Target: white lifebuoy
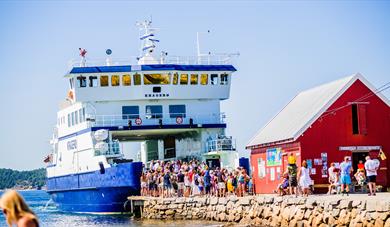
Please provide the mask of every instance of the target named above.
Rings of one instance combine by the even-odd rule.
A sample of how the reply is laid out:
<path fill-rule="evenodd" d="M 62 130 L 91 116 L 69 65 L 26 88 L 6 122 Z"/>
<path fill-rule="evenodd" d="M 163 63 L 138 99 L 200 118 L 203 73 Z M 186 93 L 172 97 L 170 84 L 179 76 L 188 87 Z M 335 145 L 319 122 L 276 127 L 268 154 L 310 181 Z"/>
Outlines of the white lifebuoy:
<path fill-rule="evenodd" d="M 137 118 L 136 120 L 135 118 L 135 122 L 137 125 L 141 125 L 142 123 L 142 119 L 141 118 Z"/>
<path fill-rule="evenodd" d="M 176 118 L 176 123 L 178 124 L 182 124 L 183 122 L 183 118 L 179 116 L 177 117 Z"/>

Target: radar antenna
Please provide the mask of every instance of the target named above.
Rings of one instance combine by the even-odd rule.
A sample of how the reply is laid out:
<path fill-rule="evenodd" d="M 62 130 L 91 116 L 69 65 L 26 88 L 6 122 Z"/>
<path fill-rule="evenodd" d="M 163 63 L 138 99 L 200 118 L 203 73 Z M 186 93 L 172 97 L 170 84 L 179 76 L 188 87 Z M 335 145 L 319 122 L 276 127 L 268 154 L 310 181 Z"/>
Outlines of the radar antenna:
<path fill-rule="evenodd" d="M 140 58 L 144 57 L 145 56 L 151 56 L 153 53 L 157 43 L 160 41 L 155 38 L 155 32 L 159 29 L 155 28 L 151 28 L 152 20 L 143 20 L 145 21 L 135 23 L 137 27 L 138 25 L 140 32 L 141 48 L 140 50 L 141 54 Z"/>

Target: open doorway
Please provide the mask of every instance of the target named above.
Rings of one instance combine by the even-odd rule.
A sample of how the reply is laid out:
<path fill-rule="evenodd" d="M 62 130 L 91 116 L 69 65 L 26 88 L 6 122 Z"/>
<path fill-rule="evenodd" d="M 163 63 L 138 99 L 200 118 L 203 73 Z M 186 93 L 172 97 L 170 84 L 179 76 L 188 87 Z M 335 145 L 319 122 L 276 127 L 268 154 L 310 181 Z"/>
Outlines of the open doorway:
<path fill-rule="evenodd" d="M 175 137 L 171 136 L 167 136 L 169 137 L 164 138 L 164 159 L 176 158 L 176 152 Z"/>
<path fill-rule="evenodd" d="M 355 173 L 358 168 L 358 165 L 360 162 L 364 164 L 365 162 L 365 157 L 369 155 L 369 152 L 367 151 L 353 151 L 352 154 L 352 166 L 354 170 Z"/>

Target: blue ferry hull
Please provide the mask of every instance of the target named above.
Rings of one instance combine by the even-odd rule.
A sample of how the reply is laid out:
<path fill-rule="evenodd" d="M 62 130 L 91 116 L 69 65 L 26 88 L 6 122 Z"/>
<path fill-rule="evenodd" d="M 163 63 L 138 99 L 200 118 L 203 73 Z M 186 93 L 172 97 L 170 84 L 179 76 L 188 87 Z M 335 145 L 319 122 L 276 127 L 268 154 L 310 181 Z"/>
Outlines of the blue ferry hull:
<path fill-rule="evenodd" d="M 47 183 L 47 190 L 56 204 L 59 210 L 69 212 L 94 212 L 98 213 L 103 212 L 107 213 L 116 212 L 126 212 L 124 205 L 129 195 L 139 195 L 140 191 L 140 177 L 142 169 L 142 163 L 138 162 L 133 162 L 131 163 L 122 163 L 107 169 L 102 173 L 98 171 L 48 178 Z"/>

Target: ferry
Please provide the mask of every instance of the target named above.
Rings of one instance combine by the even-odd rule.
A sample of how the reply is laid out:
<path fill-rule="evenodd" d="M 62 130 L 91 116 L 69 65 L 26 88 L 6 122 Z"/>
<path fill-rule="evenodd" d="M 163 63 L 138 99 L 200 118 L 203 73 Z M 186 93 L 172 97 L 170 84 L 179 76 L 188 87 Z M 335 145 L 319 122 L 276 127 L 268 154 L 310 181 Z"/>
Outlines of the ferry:
<path fill-rule="evenodd" d="M 220 111 L 220 102 L 229 98 L 232 74 L 237 70 L 231 63 L 236 54 L 200 54 L 198 41 L 198 56 L 190 57 L 169 56 L 166 51 L 156 55 L 155 50 L 159 40 L 155 37 L 158 29 L 151 27 L 152 21 L 147 20 L 137 23 L 140 31 L 141 48 L 138 56 L 123 60 L 111 58 L 112 51 L 107 48 L 105 60 L 95 60 L 87 58 L 87 50 L 79 48 L 81 59 L 71 62 L 65 77 L 69 85 L 69 90 L 57 113 L 57 122 L 50 142 L 52 150 L 45 160 L 47 164 L 47 191 L 60 211 L 79 212 L 104 213 L 125 212 L 124 204 L 130 195 L 140 195 L 140 175 L 152 160 L 190 160 L 194 158 L 204 161 L 211 167 L 235 168 L 238 164 L 238 155 L 235 140 L 225 134 L 226 124 L 226 115 Z M 129 144 L 140 143 L 140 150 L 134 150 Z"/>

